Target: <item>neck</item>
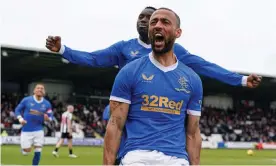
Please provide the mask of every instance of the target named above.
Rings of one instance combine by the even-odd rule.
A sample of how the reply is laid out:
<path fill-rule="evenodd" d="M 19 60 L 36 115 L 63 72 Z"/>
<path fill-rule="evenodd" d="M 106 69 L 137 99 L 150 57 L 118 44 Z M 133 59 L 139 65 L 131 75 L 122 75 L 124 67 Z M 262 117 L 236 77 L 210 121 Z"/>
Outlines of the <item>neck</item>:
<path fill-rule="evenodd" d="M 36 100 L 39 101 L 43 98 L 40 96 L 35 95 Z"/>
<path fill-rule="evenodd" d="M 169 52 L 162 54 L 157 54 L 153 52 L 152 54 L 155 59 L 162 65 L 166 67 L 170 66 L 176 63 L 177 61 L 175 56 L 173 52 L 173 50 L 170 50 Z"/>
<path fill-rule="evenodd" d="M 148 44 L 150 44 L 149 38 L 148 37 L 144 37 L 140 35 L 139 34 L 139 39 L 145 43 Z"/>

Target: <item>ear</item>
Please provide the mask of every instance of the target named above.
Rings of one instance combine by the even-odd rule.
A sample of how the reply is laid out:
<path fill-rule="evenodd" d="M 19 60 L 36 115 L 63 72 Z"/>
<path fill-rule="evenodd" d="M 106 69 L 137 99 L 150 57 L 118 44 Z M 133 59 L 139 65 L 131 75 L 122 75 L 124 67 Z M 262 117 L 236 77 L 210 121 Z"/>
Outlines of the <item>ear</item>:
<path fill-rule="evenodd" d="M 175 33 L 176 38 L 179 38 L 180 37 L 182 33 L 182 29 L 181 28 L 177 28 L 175 32 Z"/>

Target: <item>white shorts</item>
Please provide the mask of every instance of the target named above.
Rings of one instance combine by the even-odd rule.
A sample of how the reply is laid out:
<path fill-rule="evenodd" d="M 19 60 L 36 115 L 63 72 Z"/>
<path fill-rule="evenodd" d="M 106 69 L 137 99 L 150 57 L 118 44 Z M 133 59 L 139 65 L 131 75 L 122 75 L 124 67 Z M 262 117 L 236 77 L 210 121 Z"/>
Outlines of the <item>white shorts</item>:
<path fill-rule="evenodd" d="M 156 151 L 140 150 L 129 151 L 122 159 L 120 165 L 129 165 L 133 166 L 148 165 L 174 165 L 185 166 L 189 166 L 189 162 L 186 159 L 169 156 L 164 154 L 164 153 Z"/>
<path fill-rule="evenodd" d="M 21 147 L 22 149 L 26 149 L 31 148 L 32 145 L 37 146 L 41 146 L 42 148 L 44 141 L 44 131 L 40 130 L 42 131 L 26 132 L 21 132 Z"/>

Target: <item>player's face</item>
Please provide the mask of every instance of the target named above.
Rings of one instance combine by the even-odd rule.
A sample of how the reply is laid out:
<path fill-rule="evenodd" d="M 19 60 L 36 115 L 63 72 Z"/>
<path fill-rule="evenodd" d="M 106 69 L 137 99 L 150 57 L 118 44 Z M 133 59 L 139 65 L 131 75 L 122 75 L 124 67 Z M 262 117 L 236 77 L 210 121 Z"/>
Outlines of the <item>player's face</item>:
<path fill-rule="evenodd" d="M 176 17 L 174 13 L 170 11 L 161 9 L 154 12 L 152 16 L 151 17 L 149 24 L 149 38 L 151 42 L 153 52 L 157 54 L 163 54 L 171 50 L 174 44 L 175 39 L 181 36 L 181 29 L 177 27 L 177 22 Z"/>
<path fill-rule="evenodd" d="M 154 11 L 153 9 L 144 9 L 140 14 L 137 21 L 137 30 L 140 36 L 144 37 L 142 38 L 147 38 L 148 36 L 148 30 L 149 22 L 150 18 Z"/>
<path fill-rule="evenodd" d="M 34 90 L 34 94 L 39 97 L 43 97 L 45 94 L 45 89 L 43 85 L 36 85 L 36 86 Z"/>
<path fill-rule="evenodd" d="M 74 111 L 74 107 L 72 106 L 68 106 L 68 108 L 66 109 L 70 110 L 68 111 L 72 113 Z"/>

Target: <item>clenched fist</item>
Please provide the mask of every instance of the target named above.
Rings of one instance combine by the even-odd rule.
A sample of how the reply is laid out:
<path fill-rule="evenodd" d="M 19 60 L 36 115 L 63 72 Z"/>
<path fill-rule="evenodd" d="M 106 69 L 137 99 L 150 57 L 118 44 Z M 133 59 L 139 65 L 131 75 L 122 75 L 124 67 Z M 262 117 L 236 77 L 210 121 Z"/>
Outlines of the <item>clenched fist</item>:
<path fill-rule="evenodd" d="M 251 88 L 255 88 L 258 87 L 262 80 L 262 77 L 255 74 L 252 74 L 248 76 L 247 81 L 247 87 Z"/>
<path fill-rule="evenodd" d="M 46 48 L 50 50 L 51 51 L 55 52 L 59 52 L 59 51 L 61 47 L 61 37 L 59 36 L 48 36 L 48 38 L 46 40 Z"/>

